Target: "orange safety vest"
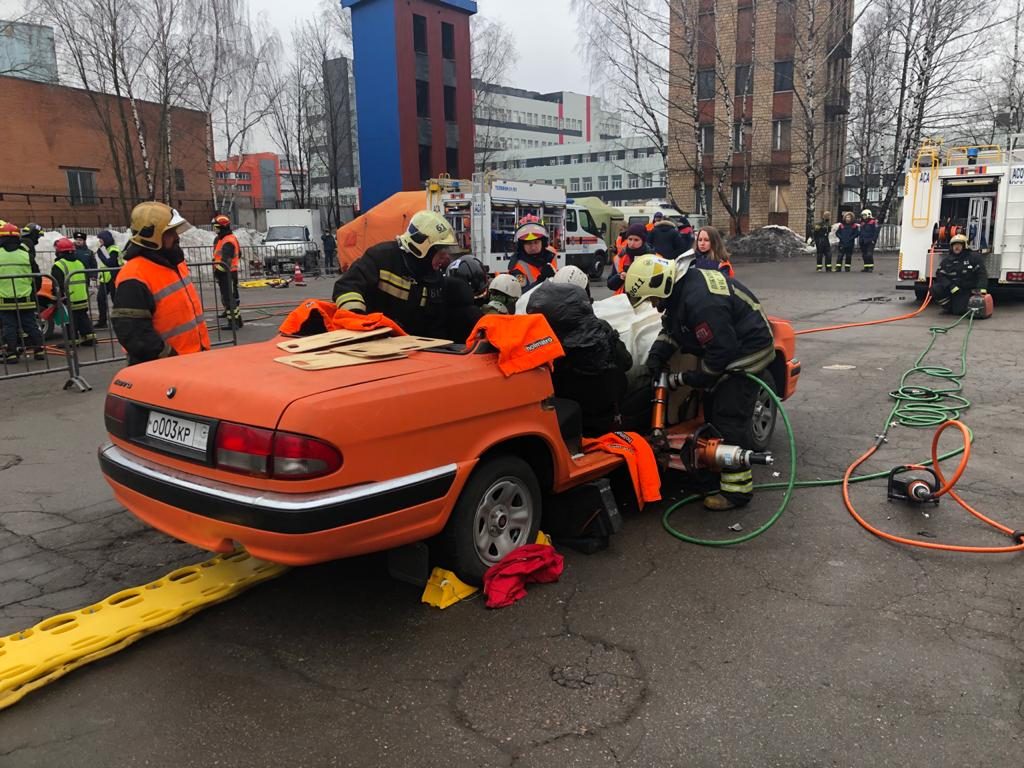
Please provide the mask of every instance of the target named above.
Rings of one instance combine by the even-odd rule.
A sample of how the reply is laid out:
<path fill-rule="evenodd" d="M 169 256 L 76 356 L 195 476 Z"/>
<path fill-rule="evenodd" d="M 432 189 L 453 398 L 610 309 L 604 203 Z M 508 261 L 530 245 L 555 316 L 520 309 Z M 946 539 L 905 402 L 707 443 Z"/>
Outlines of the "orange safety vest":
<path fill-rule="evenodd" d="M 466 345 L 470 346 L 478 336 L 483 335 L 499 352 L 498 367 L 507 376 L 553 363 L 557 359 L 564 356 L 564 351 L 557 337 L 544 316 L 540 314 L 516 315 L 504 315 L 490 314 L 480 319 L 467 339 Z"/>
<path fill-rule="evenodd" d="M 621 274 L 627 272 L 633 261 L 632 257 L 623 249 L 613 257 L 613 267 L 615 274 Z M 615 291 L 615 295 L 624 294 L 625 289 L 624 285 Z"/>
<path fill-rule="evenodd" d="M 509 271 L 510 274 L 517 278 L 524 288 L 528 288 L 536 283 L 540 277 L 541 269 L 524 260 L 520 259 Z M 549 263 L 553 271 L 557 272 L 558 268 L 557 256 L 557 252 L 549 248 L 547 251 L 553 255 Z"/>
<path fill-rule="evenodd" d="M 661 497 L 660 489 L 661 483 L 657 462 L 653 450 L 642 436 L 633 432 L 614 432 L 595 439 L 583 439 L 584 454 L 600 451 L 624 457 L 635 492 L 639 507 L 642 509 L 645 503 L 659 501 Z"/>
<path fill-rule="evenodd" d="M 241 249 L 237 238 L 233 232 L 217 240 L 213 256 L 213 261 L 219 264 L 222 260 L 222 249 L 225 243 L 230 243 L 234 245 L 234 254 L 231 260 L 230 267 L 230 272 L 238 272 L 239 266 Z"/>
<path fill-rule="evenodd" d="M 116 287 L 128 280 L 136 280 L 146 285 L 154 299 L 155 307 L 152 319 L 154 329 L 179 355 L 209 350 L 211 346 L 201 303 L 190 277 L 187 264 L 183 261 L 175 268 L 161 265 L 140 254 L 130 259 L 121 267 L 116 280 Z"/>

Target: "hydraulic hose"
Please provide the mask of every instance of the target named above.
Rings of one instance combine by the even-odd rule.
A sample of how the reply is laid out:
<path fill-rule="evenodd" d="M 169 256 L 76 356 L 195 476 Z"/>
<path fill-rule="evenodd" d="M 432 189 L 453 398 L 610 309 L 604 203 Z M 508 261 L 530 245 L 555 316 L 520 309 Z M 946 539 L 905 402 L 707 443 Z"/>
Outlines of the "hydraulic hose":
<path fill-rule="evenodd" d="M 928 267 L 929 278 L 928 283 L 929 290 L 923 302 L 917 310 L 896 316 L 878 320 L 850 323 L 807 329 L 796 331 L 794 335 L 798 336 L 823 332 L 878 325 L 909 319 L 921 314 L 929 305 L 931 301 L 932 268 L 934 259 L 934 243 L 929 252 Z"/>

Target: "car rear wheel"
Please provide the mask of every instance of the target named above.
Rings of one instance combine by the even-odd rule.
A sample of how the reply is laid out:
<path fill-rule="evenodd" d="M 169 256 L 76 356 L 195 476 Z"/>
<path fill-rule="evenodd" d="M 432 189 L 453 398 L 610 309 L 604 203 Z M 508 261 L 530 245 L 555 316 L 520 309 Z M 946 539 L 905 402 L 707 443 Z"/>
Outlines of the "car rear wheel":
<path fill-rule="evenodd" d="M 452 568 L 462 580 L 475 585 L 481 584 L 485 572 L 516 548 L 534 542 L 539 529 L 541 512 L 541 492 L 536 476 L 529 464 L 515 456 L 503 455 L 489 458 L 476 468 L 462 492 L 450 517 L 444 533 Z"/>
<path fill-rule="evenodd" d="M 921 286 L 915 285 L 914 292 L 916 300 L 919 304 L 924 302 L 927 296 L 929 291 L 927 286 Z"/>
<path fill-rule="evenodd" d="M 757 394 L 753 401 L 751 417 L 748 428 L 747 443 L 750 449 L 757 451 L 765 451 L 768 447 L 775 429 L 778 413 L 778 409 L 774 401 L 769 394 L 763 387 L 759 387 Z M 766 369 L 757 376 L 777 392 L 777 387 L 772 372 Z"/>
<path fill-rule="evenodd" d="M 606 262 L 606 255 L 604 251 L 599 251 L 588 258 L 590 262 L 588 272 L 590 278 L 597 280 L 603 276 Z"/>

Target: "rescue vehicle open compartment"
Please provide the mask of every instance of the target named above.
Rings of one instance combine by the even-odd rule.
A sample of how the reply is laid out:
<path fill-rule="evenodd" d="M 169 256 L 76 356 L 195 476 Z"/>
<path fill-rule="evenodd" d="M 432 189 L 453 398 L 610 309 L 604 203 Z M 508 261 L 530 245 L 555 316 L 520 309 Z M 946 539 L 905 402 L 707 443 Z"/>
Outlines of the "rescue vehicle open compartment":
<path fill-rule="evenodd" d="M 907 163 L 897 288 L 913 290 L 921 300 L 927 291 L 927 284 L 948 252 L 948 240 L 957 233 L 967 236 L 970 248 L 985 259 L 990 288 L 996 286 L 1024 288 L 1024 135 L 1010 136 L 1006 146 L 990 145 L 943 147 L 941 141 L 926 140 Z M 934 246 L 934 256 L 929 273 L 929 253 Z"/>
<path fill-rule="evenodd" d="M 516 251 L 514 235 L 521 219 L 526 216 L 536 216 L 549 232 L 552 246 L 559 252 L 559 266 L 576 265 L 595 278 L 600 277 L 608 261 L 608 246 L 600 236 L 590 211 L 568 199 L 562 187 L 512 180 L 497 179 L 485 174 L 475 174 L 472 181 L 441 177 L 427 181 L 427 207 L 444 215 L 452 225 L 461 249 L 480 260 L 491 275 L 507 271 Z"/>

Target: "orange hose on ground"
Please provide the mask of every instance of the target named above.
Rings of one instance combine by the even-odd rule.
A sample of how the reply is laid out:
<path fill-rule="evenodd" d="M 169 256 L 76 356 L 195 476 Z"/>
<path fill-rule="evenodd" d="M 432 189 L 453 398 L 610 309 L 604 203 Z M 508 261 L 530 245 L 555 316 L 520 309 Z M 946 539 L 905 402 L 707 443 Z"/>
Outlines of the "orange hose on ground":
<path fill-rule="evenodd" d="M 795 331 L 794 335 L 798 336 L 802 335 L 860 327 L 864 327 L 889 323 L 912 318 L 920 314 L 930 305 L 931 297 L 932 270 L 934 255 L 934 244 L 929 252 L 928 268 L 929 280 L 929 291 L 920 307 L 912 312 L 893 317 L 877 320 L 843 324 Z"/>
<path fill-rule="evenodd" d="M 973 516 L 1016 540 L 1019 534 L 1013 530 L 990 519 L 974 509 L 955 493 L 952 487 L 965 469 L 970 450 L 969 430 L 960 421 L 949 421 L 940 426 L 933 439 L 932 450 L 933 467 L 942 485 L 941 493 L 946 493 Z M 1013 546 L 995 547 L 980 547 L 927 542 L 894 535 L 881 530 L 870 524 L 857 512 L 852 503 L 849 491 L 849 481 L 856 469 L 877 452 L 880 443 L 876 443 L 866 452 L 848 467 L 843 478 L 843 498 L 846 508 L 858 523 L 871 534 L 890 542 L 927 549 L 968 553 L 986 553 L 999 554 L 1020 552 L 1024 551 L 1024 541 Z M 941 472 L 938 461 L 937 445 L 939 436 L 950 426 L 956 425 L 964 436 L 964 458 L 952 481 L 947 482 Z"/>

